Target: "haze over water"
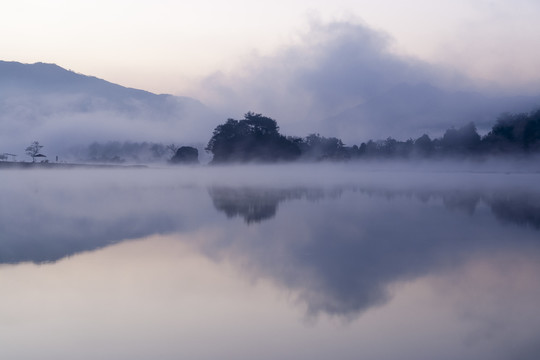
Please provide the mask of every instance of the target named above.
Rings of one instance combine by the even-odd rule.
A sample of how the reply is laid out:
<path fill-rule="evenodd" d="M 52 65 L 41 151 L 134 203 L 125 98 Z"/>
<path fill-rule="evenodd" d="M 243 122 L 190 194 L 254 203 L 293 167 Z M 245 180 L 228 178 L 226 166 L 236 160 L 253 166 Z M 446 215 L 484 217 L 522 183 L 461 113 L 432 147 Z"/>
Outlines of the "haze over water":
<path fill-rule="evenodd" d="M 107 170 L 7 170 L 0 172 L 0 286 L 4 291 L 0 304 L 0 357 L 8 359 L 179 359 L 359 359 L 536 359 L 539 352 L 540 317 L 536 308 L 540 298 L 540 185 L 538 173 L 485 171 L 467 172 L 423 168 L 393 169 L 380 165 L 369 168 L 353 166 L 274 166 Z"/>

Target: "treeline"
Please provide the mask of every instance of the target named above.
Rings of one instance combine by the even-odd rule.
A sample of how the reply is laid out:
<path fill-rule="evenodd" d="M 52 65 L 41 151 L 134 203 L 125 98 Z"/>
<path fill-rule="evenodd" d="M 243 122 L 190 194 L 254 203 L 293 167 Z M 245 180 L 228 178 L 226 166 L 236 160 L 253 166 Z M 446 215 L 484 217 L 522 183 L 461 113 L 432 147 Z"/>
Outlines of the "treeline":
<path fill-rule="evenodd" d="M 305 137 L 287 137 L 279 133 L 279 128 L 275 120 L 252 112 L 247 113 L 242 120 L 228 119 L 226 123 L 216 127 L 206 149 L 213 154 L 213 163 L 242 162 L 274 162 L 298 160 L 340 160 L 370 158 L 420 158 L 443 157 L 462 157 L 483 155 L 520 154 L 540 153 L 540 110 L 527 114 L 502 114 L 487 135 L 480 137 L 473 122 L 459 128 L 449 128 L 442 137 L 432 139 L 426 133 L 416 139 L 400 141 L 390 137 L 385 140 L 370 140 L 359 145 L 346 146 L 340 139 L 333 137 L 325 137 L 318 134 L 311 134 Z"/>
<path fill-rule="evenodd" d="M 142 163 L 168 161 L 177 149 L 174 145 L 166 145 L 158 143 L 144 142 L 137 142 L 125 141 L 126 142 L 115 141 L 103 142 L 105 143 L 94 142 L 87 146 L 81 146 L 71 149 L 71 153 L 80 160 L 88 162 L 121 164 L 126 162 L 131 163 Z"/>
<path fill-rule="evenodd" d="M 527 154 L 540 152 L 540 110 L 527 114 L 502 114 L 492 128 L 484 137 L 479 135 L 473 122 L 459 128 L 449 128 L 442 137 L 432 139 L 426 134 L 414 140 L 399 141 L 392 138 L 380 141 L 371 140 L 366 143 L 362 143 L 359 147 L 354 146 L 350 149 L 345 149 L 346 156 L 353 157 L 429 157 L 456 156 L 461 157 L 465 156 L 515 154 Z"/>

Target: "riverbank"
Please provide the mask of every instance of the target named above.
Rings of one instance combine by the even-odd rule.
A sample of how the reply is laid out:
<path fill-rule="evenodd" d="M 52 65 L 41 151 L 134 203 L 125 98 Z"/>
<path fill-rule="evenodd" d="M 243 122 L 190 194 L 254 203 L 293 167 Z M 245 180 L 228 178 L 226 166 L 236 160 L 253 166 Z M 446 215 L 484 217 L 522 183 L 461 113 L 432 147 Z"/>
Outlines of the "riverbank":
<path fill-rule="evenodd" d="M 63 163 L 49 163 L 33 162 L 35 163 L 27 162 L 16 162 L 2 161 L 0 164 L 0 169 L 10 169 L 8 168 L 17 169 L 63 169 L 86 168 L 146 168 L 146 165 L 121 165 L 99 164 L 85 164 Z"/>

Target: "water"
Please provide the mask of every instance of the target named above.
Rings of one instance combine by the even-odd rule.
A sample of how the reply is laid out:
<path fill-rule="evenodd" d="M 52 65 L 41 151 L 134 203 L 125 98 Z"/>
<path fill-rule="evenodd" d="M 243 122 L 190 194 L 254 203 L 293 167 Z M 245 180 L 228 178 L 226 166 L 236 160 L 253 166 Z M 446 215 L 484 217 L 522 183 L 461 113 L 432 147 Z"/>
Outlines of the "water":
<path fill-rule="evenodd" d="M 380 359 L 537 359 L 540 349 L 540 175 L 536 174 L 355 169 L 339 167 L 261 167 L 222 169 L 40 170 L 2 171 L 0 195 L 0 357 L 4 359 Z"/>

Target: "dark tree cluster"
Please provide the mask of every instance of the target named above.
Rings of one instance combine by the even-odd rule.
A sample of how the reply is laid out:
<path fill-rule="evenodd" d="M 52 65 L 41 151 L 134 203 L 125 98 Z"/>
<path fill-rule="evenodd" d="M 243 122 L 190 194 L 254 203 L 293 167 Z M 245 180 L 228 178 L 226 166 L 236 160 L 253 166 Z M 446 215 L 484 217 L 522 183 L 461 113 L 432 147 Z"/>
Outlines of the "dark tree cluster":
<path fill-rule="evenodd" d="M 483 137 L 479 135 L 473 122 L 458 128 L 450 128 L 439 138 L 431 139 L 426 133 L 416 139 L 400 141 L 390 137 L 385 140 L 370 140 L 359 145 L 347 146 L 339 139 L 334 137 L 327 138 L 318 134 L 311 134 L 304 138 L 296 137 L 286 137 L 280 134 L 276 121 L 270 118 L 250 112 L 246 114 L 243 120 L 230 119 L 224 124 L 217 126 L 206 149 L 214 155 L 213 162 L 217 163 L 258 161 L 263 162 L 271 162 L 297 160 L 317 161 L 324 160 L 331 160 L 335 161 L 351 159 L 372 158 L 402 158 L 459 157 L 496 154 L 523 154 L 540 152 L 540 110 L 527 114 L 503 114 L 497 121 L 489 133 Z"/>
<path fill-rule="evenodd" d="M 176 164 L 199 164 L 198 155 L 198 151 L 196 148 L 188 146 L 183 146 L 178 148 L 173 156 L 170 160 L 171 163 Z"/>
<path fill-rule="evenodd" d="M 346 159 L 350 157 L 349 151 L 340 139 L 333 137 L 328 138 L 317 134 L 311 134 L 304 138 L 296 137 L 286 137 L 279 133 L 279 128 L 275 120 L 249 111 L 242 120 L 228 119 L 226 123 L 216 127 L 206 149 L 213 154 L 213 163 L 246 162 L 277 162 L 297 160 L 335 160 Z"/>
<path fill-rule="evenodd" d="M 228 119 L 226 123 L 216 127 L 206 149 L 213 154 L 213 163 L 241 162 L 268 162 L 289 161 L 297 159 L 300 155 L 300 150 L 297 144 L 279 133 L 279 128 L 276 121 L 268 117 L 263 116 L 259 114 L 248 112 L 242 120 Z"/>
<path fill-rule="evenodd" d="M 410 157 L 455 156 L 493 155 L 510 154 L 528 154 L 540 152 L 540 110 L 527 114 L 505 114 L 501 115 L 489 133 L 483 137 L 479 135 L 474 124 L 470 123 L 458 128 L 447 129 L 442 137 L 433 139 L 425 134 L 415 140 L 400 141 L 390 138 L 380 141 L 371 140 L 366 143 L 362 143 L 359 147 L 353 146 L 350 150 L 351 157 L 399 157 L 406 158 Z"/>
<path fill-rule="evenodd" d="M 304 138 L 298 138 L 296 141 L 301 150 L 302 158 L 305 160 L 342 160 L 350 157 L 348 150 L 340 139 L 333 137 L 328 138 L 321 136 L 318 134 L 311 134 Z"/>
<path fill-rule="evenodd" d="M 358 148 L 356 145 L 351 148 L 349 153 L 352 158 L 365 157 L 400 158 L 427 158 L 435 156 L 459 156 L 475 154 L 479 154 L 482 149 L 482 140 L 474 124 L 470 123 L 458 128 L 452 128 L 447 130 L 441 138 L 431 139 L 428 134 L 424 134 L 415 140 L 411 139 L 404 141 L 400 141 L 390 137 L 385 140 L 374 141 L 370 140 L 366 143 L 362 143 Z"/>
<path fill-rule="evenodd" d="M 540 109 L 530 114 L 505 114 L 500 117 L 495 125 L 489 133 L 484 137 L 483 142 L 484 147 L 491 152 L 495 153 L 538 152 L 540 151 Z"/>

